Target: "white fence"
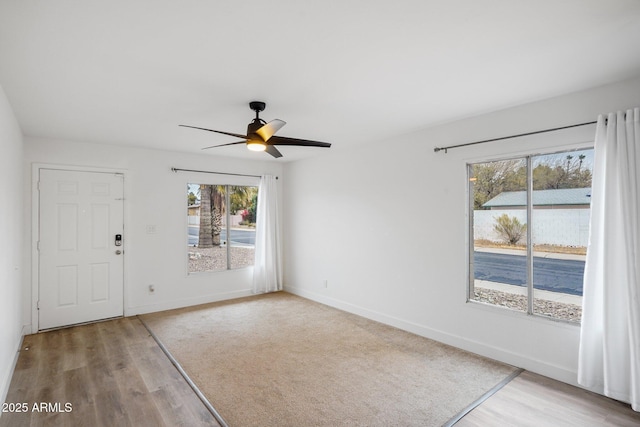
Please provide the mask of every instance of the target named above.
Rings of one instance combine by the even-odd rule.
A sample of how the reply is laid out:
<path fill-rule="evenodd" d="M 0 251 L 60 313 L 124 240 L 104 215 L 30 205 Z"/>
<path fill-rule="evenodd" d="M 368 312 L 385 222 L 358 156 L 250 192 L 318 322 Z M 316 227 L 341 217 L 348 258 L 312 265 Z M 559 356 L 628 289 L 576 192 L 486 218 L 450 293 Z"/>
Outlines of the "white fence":
<path fill-rule="evenodd" d="M 239 225 L 242 220 L 242 215 L 230 215 L 231 228 L 232 227 Z M 188 218 L 188 225 L 198 225 L 199 227 L 200 220 L 200 216 L 193 215 L 189 215 Z M 225 225 L 225 221 L 226 217 L 224 216 L 223 215 L 222 220 L 223 225 Z"/>
<path fill-rule="evenodd" d="M 586 247 L 588 242 L 590 209 L 533 209 L 532 232 L 534 244 L 544 244 L 566 246 L 575 246 Z M 474 210 L 474 238 L 498 242 L 503 241 L 494 230 L 496 218 L 504 214 L 517 218 L 522 224 L 526 223 L 526 210 L 504 209 L 506 210 Z"/>

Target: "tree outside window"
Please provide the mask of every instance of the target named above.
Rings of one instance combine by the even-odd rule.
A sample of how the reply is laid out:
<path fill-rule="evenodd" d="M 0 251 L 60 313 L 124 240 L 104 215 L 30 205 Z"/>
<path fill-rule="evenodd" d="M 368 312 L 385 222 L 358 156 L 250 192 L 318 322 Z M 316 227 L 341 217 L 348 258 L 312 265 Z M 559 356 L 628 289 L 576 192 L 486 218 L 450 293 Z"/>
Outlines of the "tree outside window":
<path fill-rule="evenodd" d="M 199 184 L 187 184 L 188 251 L 188 273 L 195 273 L 239 268 L 253 265 L 255 237 L 255 217 L 258 188 L 253 186 L 242 186 Z M 247 215 L 248 212 L 253 212 L 254 216 Z"/>

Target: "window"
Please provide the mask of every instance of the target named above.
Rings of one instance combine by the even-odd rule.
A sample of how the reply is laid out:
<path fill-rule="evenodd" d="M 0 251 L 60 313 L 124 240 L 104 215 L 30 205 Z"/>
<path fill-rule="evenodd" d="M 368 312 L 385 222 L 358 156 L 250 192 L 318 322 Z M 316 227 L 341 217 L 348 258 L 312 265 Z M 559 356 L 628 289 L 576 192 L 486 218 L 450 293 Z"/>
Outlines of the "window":
<path fill-rule="evenodd" d="M 469 254 L 469 300 L 508 308 L 530 314 L 579 323 L 581 314 L 584 265 L 589 227 L 593 149 L 586 149 L 479 163 L 468 164 L 470 249 Z"/>
<path fill-rule="evenodd" d="M 258 187 L 252 186 L 241 186 L 198 184 L 187 184 L 188 262 L 188 273 L 219 271 L 252 266 L 254 262 L 255 242 L 255 228 Z"/>

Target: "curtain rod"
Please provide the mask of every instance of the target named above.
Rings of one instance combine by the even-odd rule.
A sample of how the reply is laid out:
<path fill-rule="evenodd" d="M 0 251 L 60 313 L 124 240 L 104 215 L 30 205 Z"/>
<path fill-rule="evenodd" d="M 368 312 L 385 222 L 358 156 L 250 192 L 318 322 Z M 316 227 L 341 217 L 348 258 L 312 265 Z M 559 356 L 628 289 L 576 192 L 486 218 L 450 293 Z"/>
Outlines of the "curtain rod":
<path fill-rule="evenodd" d="M 179 171 L 194 172 L 200 173 L 219 174 L 235 176 L 253 177 L 260 178 L 262 177 L 258 175 L 231 173 L 212 171 L 195 170 L 191 169 L 184 169 L 172 167 L 171 169 L 175 174 Z M 277 175 L 275 179 L 278 179 Z"/>
<path fill-rule="evenodd" d="M 525 133 L 501 137 L 478 141 L 474 142 L 455 145 L 448 146 L 444 147 L 435 147 L 434 152 L 444 151 L 446 154 L 448 149 L 450 149 L 462 147 L 479 144 L 520 137 L 543 133 L 556 131 L 571 128 L 589 125 L 598 123 L 596 120 L 588 122 L 577 124 L 554 128 L 547 129 Z"/>

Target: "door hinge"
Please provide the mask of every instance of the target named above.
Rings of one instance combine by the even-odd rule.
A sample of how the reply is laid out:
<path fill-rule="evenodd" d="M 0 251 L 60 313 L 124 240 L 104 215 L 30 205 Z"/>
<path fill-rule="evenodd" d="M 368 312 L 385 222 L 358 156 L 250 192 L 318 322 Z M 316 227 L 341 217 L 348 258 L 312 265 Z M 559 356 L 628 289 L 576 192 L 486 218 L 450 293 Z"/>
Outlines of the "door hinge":
<path fill-rule="evenodd" d="M 39 310 L 40 309 L 39 304 L 39 299 L 37 302 L 37 310 Z"/>
<path fill-rule="evenodd" d="M 37 241 L 37 243 L 36 247 L 38 252 L 40 251 L 40 241 Z"/>

